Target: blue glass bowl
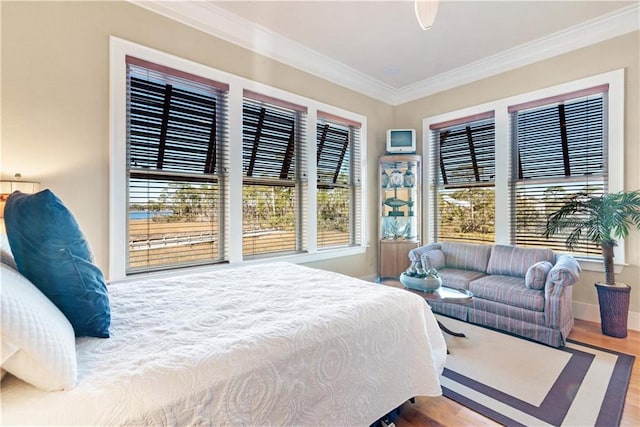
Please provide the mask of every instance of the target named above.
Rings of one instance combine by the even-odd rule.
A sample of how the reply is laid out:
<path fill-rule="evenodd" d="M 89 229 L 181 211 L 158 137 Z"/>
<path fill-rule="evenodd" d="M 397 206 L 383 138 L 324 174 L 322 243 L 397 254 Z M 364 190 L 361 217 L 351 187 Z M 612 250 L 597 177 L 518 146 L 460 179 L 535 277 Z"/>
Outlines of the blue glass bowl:
<path fill-rule="evenodd" d="M 412 277 L 402 273 L 400 276 L 400 281 L 404 286 L 408 288 L 425 292 L 432 292 L 436 290 L 442 286 L 442 281 L 440 277 L 422 278 Z"/>

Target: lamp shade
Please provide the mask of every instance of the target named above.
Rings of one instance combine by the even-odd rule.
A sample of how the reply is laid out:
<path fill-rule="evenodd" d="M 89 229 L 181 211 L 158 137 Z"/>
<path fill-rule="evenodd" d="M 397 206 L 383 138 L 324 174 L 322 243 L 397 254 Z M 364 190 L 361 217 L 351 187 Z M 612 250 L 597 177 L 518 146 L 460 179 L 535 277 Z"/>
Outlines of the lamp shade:
<path fill-rule="evenodd" d="M 39 182 L 19 181 L 0 181 L 0 194 L 7 195 L 12 193 L 18 191 L 25 193 L 30 194 L 36 193 L 39 189 Z"/>
<path fill-rule="evenodd" d="M 438 11 L 439 1 L 437 0 L 415 0 L 415 13 L 418 21 L 422 29 L 426 30 L 431 28 L 433 24 Z"/>
<path fill-rule="evenodd" d="M 20 173 L 15 175 L 16 180 L 4 180 L 0 181 L 0 218 L 4 218 L 4 206 L 6 201 L 10 194 L 16 191 L 19 191 L 26 194 L 33 194 L 39 191 L 40 187 L 39 182 L 27 181 L 22 181 Z"/>

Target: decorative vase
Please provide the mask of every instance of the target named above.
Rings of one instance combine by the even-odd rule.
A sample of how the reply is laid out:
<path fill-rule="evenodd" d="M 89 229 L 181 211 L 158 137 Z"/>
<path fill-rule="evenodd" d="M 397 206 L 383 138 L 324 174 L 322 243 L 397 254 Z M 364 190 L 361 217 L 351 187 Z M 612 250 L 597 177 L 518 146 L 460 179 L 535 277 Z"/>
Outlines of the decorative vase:
<path fill-rule="evenodd" d="M 400 170 L 396 169 L 394 169 L 389 176 L 389 183 L 388 187 L 391 188 L 400 188 L 403 186 L 404 180 L 403 174 Z"/>
<path fill-rule="evenodd" d="M 410 164 L 405 172 L 404 177 L 404 187 L 409 188 L 413 188 L 415 184 L 416 180 L 415 176 L 412 171 Z"/>
<path fill-rule="evenodd" d="M 627 335 L 627 327 L 630 299 L 631 286 L 619 283 L 614 286 L 610 286 L 600 283 L 595 283 L 598 294 L 601 322 L 602 333 L 609 336 L 620 338 L 625 338 Z"/>

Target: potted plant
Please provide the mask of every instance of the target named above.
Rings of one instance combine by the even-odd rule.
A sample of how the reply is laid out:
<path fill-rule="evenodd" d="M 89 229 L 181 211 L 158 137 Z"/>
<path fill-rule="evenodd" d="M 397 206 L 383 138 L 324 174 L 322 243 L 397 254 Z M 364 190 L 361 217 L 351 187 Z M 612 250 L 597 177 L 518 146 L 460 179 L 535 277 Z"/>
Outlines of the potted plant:
<path fill-rule="evenodd" d="M 614 248 L 617 244 L 617 239 L 626 238 L 632 225 L 640 230 L 640 190 L 635 191 L 611 193 L 600 196 L 591 196 L 584 193 L 579 193 L 572 197 L 555 212 L 548 216 L 544 236 L 548 237 L 564 230 L 571 230 L 564 244 L 572 251 L 585 231 L 587 239 L 601 246 L 605 275 L 605 283 L 596 283 L 600 308 L 602 332 L 606 335 L 624 338 L 627 334 L 627 323 L 629 307 L 630 286 L 626 284 L 616 283 L 614 271 Z"/>

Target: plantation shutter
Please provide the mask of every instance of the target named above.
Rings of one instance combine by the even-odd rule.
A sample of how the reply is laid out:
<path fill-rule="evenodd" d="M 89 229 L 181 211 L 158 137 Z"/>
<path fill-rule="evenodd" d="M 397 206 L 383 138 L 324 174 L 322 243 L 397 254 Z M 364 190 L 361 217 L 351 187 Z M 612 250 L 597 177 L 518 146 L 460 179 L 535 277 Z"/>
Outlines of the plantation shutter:
<path fill-rule="evenodd" d="M 492 112 L 444 123 L 433 124 L 430 128 L 434 135 L 435 143 L 432 147 L 431 157 L 434 162 L 431 169 L 434 173 L 431 179 L 436 189 L 434 203 L 437 214 L 434 233 L 438 241 L 494 242 L 495 220 L 494 190 L 495 184 L 495 126 Z"/>
<path fill-rule="evenodd" d="M 305 199 L 308 183 L 305 165 L 306 151 L 304 134 L 306 127 L 306 108 L 245 90 L 243 105 L 243 252 L 245 256 L 270 254 L 286 252 L 298 252 L 304 250 L 307 224 L 304 213 Z"/>
<path fill-rule="evenodd" d="M 318 220 L 318 248 L 325 248 L 358 244 L 361 239 L 361 232 L 358 219 L 361 211 L 360 170 L 360 124 L 325 113 L 318 112 L 316 151 L 317 166 Z"/>
<path fill-rule="evenodd" d="M 594 196 L 605 194 L 607 188 L 605 110 L 607 86 L 526 105 L 510 107 L 514 143 L 511 192 L 515 207 L 512 222 L 512 239 L 516 245 L 536 247 L 548 247 L 558 251 L 566 251 L 565 242 L 568 232 L 557 234 L 548 239 L 543 237 L 547 216 L 556 210 L 569 198 L 579 192 Z M 586 240 L 575 247 L 576 254 L 596 257 L 601 250 L 594 244 Z"/>
<path fill-rule="evenodd" d="M 228 161 L 228 151 L 226 145 L 226 86 L 207 79 L 167 68 L 132 57 L 127 57 L 127 81 L 128 89 L 127 110 L 128 202 L 129 210 L 128 233 L 128 272 L 146 271 L 221 261 L 225 256 L 225 178 Z"/>

